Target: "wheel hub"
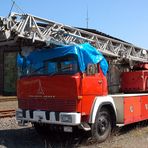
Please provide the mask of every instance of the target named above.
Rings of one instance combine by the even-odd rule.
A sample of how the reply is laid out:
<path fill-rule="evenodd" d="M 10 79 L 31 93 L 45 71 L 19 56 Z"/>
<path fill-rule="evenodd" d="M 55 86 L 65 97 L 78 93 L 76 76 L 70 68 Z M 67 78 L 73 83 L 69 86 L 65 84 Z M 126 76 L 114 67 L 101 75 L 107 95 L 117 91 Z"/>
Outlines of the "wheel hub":
<path fill-rule="evenodd" d="M 103 135 L 107 129 L 108 127 L 108 122 L 106 118 L 102 117 L 101 116 L 98 120 L 98 127 L 97 125 L 98 133 L 101 135 Z"/>

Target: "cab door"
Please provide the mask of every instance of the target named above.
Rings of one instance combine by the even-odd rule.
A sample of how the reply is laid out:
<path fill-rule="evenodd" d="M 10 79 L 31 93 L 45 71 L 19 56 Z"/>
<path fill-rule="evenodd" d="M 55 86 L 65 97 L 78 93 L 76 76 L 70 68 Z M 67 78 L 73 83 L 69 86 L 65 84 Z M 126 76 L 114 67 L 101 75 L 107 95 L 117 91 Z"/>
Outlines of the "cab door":
<path fill-rule="evenodd" d="M 89 96 L 87 95 L 91 96 L 89 95 L 95 96 L 99 96 L 103 94 L 103 79 L 101 70 L 97 64 L 88 64 L 86 72 L 86 74 L 84 74 L 82 82 L 82 87 L 83 85 L 82 89 L 83 87 L 82 92 L 83 96 Z"/>

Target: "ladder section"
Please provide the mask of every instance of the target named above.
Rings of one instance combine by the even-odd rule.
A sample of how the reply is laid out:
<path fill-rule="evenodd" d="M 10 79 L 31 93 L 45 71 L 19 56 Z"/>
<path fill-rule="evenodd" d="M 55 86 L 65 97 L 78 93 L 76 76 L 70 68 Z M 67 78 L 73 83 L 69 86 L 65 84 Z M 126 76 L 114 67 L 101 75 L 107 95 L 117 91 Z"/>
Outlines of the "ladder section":
<path fill-rule="evenodd" d="M 17 44 L 17 40 L 21 38 L 23 40 L 31 40 L 32 44 L 39 43 L 46 43 L 46 46 L 55 45 L 67 45 L 80 44 L 86 42 L 88 42 L 95 47 L 100 51 L 106 56 L 111 57 L 113 57 L 120 60 L 124 59 L 131 62 L 133 61 L 138 62 L 148 62 L 148 51 L 145 49 L 140 48 L 129 43 L 124 42 L 108 37 L 101 35 L 100 35 L 87 31 L 55 22 L 53 21 L 26 14 L 21 14 L 13 13 L 7 18 L 1 18 L 0 21 L 0 46 L 6 45 Z"/>

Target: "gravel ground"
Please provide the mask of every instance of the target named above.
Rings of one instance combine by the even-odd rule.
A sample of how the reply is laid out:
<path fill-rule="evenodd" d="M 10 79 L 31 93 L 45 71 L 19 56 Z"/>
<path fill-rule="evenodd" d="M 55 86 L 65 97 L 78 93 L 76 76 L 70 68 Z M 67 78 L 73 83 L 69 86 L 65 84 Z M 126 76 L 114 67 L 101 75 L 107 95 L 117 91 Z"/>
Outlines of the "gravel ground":
<path fill-rule="evenodd" d="M 44 148 L 44 142 L 36 132 L 31 126 L 25 127 L 22 128 L 22 127 L 17 126 L 17 121 L 16 123 L 15 117 L 11 118 L 8 118 L 0 119 L 0 148 Z"/>
<path fill-rule="evenodd" d="M 143 123 L 139 124 L 135 124 L 123 127 L 119 130 L 119 129 L 113 133 L 109 139 L 103 143 L 99 144 L 92 144 L 94 145 L 89 144 L 81 147 L 82 148 L 87 148 L 85 147 L 93 148 L 97 147 L 98 148 L 148 148 L 148 126 L 147 128 L 148 123 L 141 122 Z"/>
<path fill-rule="evenodd" d="M 103 143 L 99 144 L 95 143 L 95 144 L 91 141 L 90 134 L 91 133 L 81 132 L 76 132 L 71 134 L 69 133 L 64 133 L 64 134 L 46 131 L 46 137 L 45 134 L 39 135 L 34 128 L 30 125 L 25 127 L 21 127 L 17 125 L 17 123 L 15 119 L 15 117 L 11 118 L 8 118 L 0 119 L 0 148 L 70 148 L 74 147 L 85 148 L 148 148 L 148 122 L 143 122 L 140 124 L 135 124 L 128 126 L 126 126 L 120 129 L 118 128 L 111 136 L 108 140 Z M 10 101 L 8 102 L 0 102 L 0 110 L 7 109 L 16 109 L 17 107 L 17 101 Z"/>
<path fill-rule="evenodd" d="M 26 127 L 19 127 L 16 122 L 15 117 L 11 118 L 8 118 L 0 119 L 0 148 L 66 148 L 64 147 L 70 148 L 74 147 L 85 148 L 148 148 L 148 127 L 145 125 L 148 125 L 147 123 L 138 124 L 129 126 L 116 130 L 113 134 L 106 142 L 99 144 L 95 143 L 95 144 L 91 142 L 90 138 L 88 133 L 80 132 L 78 132 L 71 134 L 66 133 L 64 134 L 52 132 L 47 135 L 48 136 L 39 135 L 31 125 L 30 125 Z"/>

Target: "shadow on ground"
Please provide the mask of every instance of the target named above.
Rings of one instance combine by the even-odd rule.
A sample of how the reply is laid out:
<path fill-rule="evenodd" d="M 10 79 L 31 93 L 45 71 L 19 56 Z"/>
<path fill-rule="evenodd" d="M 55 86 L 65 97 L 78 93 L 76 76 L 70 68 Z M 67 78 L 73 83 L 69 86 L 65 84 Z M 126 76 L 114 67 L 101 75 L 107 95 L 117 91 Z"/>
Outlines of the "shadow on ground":
<path fill-rule="evenodd" d="M 144 120 L 146 121 L 143 121 L 131 124 L 124 126 L 125 127 L 116 128 L 115 133 L 119 134 L 117 135 L 122 135 L 126 134 L 131 131 L 138 129 L 143 128 L 148 126 L 148 120 Z"/>
<path fill-rule="evenodd" d="M 94 145 L 95 148 L 96 143 L 93 143 L 90 139 L 90 132 L 85 132 L 76 130 L 75 132 L 71 133 L 66 133 L 51 131 L 46 130 L 39 135 L 33 127 L 30 127 L 26 128 L 16 129 L 4 130 L 0 130 L 0 148 L 2 147 L 5 148 L 72 148 L 84 146 L 88 147 Z M 123 135 L 134 130 L 137 128 L 146 127 L 148 124 L 148 122 L 142 122 L 140 123 L 134 124 L 120 128 L 117 128 L 115 132 L 113 132 L 112 136 L 114 139 L 114 136 L 125 136 Z"/>
<path fill-rule="evenodd" d="M 82 141 L 80 140 L 86 139 L 86 132 L 78 131 L 73 132 L 75 133 L 66 133 L 51 131 L 53 132 L 46 131 L 46 133 L 38 134 L 34 128 L 32 127 L 27 127 L 29 128 L 14 129 L 4 130 L 0 130 L 0 148 L 2 147 L 3 148 L 70 148 L 77 147 Z"/>
<path fill-rule="evenodd" d="M 44 148 L 45 146 L 44 142 L 41 138 L 36 132 L 33 128 L 24 128 L 20 129 L 16 129 L 4 130 L 0 130 L 0 147 L 7 148 Z"/>
<path fill-rule="evenodd" d="M 80 144 L 87 142 L 87 141 L 90 136 L 90 132 L 86 132 L 79 130 L 79 131 L 77 130 L 72 133 L 68 133 L 58 132 L 52 131 L 40 134 L 41 136 L 42 134 L 42 138 L 45 142 L 46 148 L 72 148 L 79 147 Z"/>

